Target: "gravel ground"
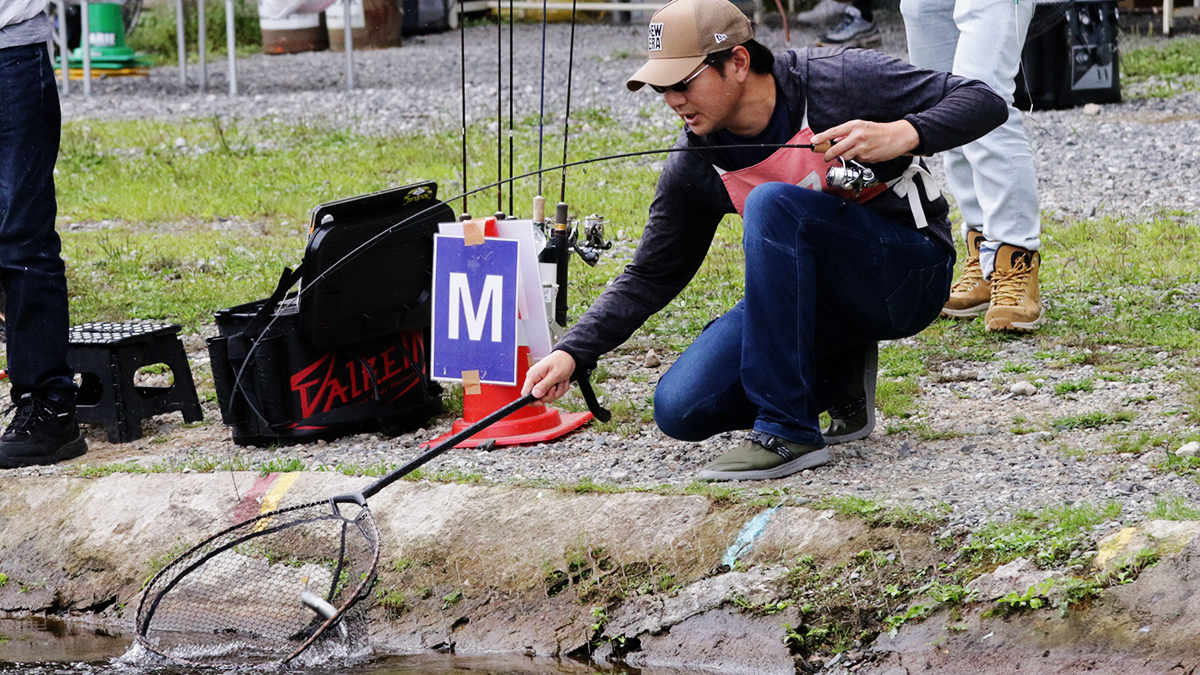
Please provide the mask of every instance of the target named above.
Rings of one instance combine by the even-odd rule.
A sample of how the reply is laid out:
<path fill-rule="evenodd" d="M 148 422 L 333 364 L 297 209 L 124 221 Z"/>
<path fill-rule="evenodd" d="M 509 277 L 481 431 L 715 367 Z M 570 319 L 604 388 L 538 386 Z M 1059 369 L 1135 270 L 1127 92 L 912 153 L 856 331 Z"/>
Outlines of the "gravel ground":
<path fill-rule="evenodd" d="M 831 465 L 761 486 L 786 487 L 798 503 L 829 494 L 847 494 L 931 509 L 941 501 L 951 505 L 948 529 L 965 528 L 1039 505 L 1121 500 L 1126 519 L 1140 519 L 1161 494 L 1200 499 L 1200 485 L 1191 479 L 1151 469 L 1167 457 L 1159 451 L 1138 455 L 1105 453 L 1105 438 L 1114 428 L 1013 433 L 1021 414 L 1035 427 L 1068 415 L 1099 411 L 1137 413 L 1123 431 L 1152 433 L 1200 431 L 1184 421 L 1184 396 L 1174 376 L 1193 367 L 1156 348 L 1146 349 L 1148 365 L 1116 383 L 1099 379 L 1094 391 L 1056 396 L 1054 384 L 1096 376 L 1094 365 L 1069 365 L 1068 352 L 1057 366 L 1048 366 L 1033 340 L 1015 340 L 992 362 L 950 362 L 934 366 L 922 382 L 922 413 L 904 423 L 925 425 L 935 433 L 884 433 L 900 421 L 882 418 L 870 439 L 835 448 Z M 172 119 L 216 115 L 245 119 L 320 120 L 372 134 L 459 124 L 458 33 L 411 39 L 401 48 L 356 54 L 358 91 L 344 92 L 343 55 L 329 53 L 241 59 L 238 74 L 244 96 L 226 97 L 223 62 L 211 67 L 210 93 L 180 95 L 177 70 L 156 68 L 148 79 L 98 82 L 89 102 L 76 92 L 63 101 L 67 119 L 120 118 Z M 1063 218 L 1106 214 L 1146 217 L 1174 208 L 1196 217 L 1200 156 L 1200 91 L 1163 99 L 1145 99 L 1082 109 L 1035 112 L 1029 120 L 1047 229 Z M 690 482 L 696 470 L 736 441 L 731 434 L 693 445 L 667 439 L 651 424 L 628 436 L 582 430 L 558 442 L 539 446 L 453 451 L 433 465 L 480 473 L 489 481 L 532 479 L 565 482 L 587 479 L 630 486 Z M 445 430 L 448 423 L 394 440 L 368 435 L 277 451 L 234 447 L 213 405 L 207 405 L 208 423 L 186 429 L 175 414 L 149 421 L 146 439 L 126 445 L 107 444 L 99 427 L 87 430 L 91 450 L 85 458 L 60 466 L 0 474 L 67 473 L 83 463 L 181 461 L 196 457 L 257 461 L 299 456 L 309 468 L 347 463 L 401 462 L 415 455 L 417 443 Z M 631 26 L 580 25 L 576 36 L 573 110 L 605 106 L 623 124 L 677 126 L 657 97 L 624 91 L 623 80 L 641 63 L 642 20 Z M 654 369 L 643 365 L 651 339 L 640 338 L 605 361 L 612 376 L 604 385 L 612 397 L 645 402 L 673 355 Z M 490 115 L 495 104 L 495 28 L 467 30 L 471 119 Z M 540 26 L 518 26 L 518 110 L 536 112 Z M 545 109 L 562 111 L 569 26 L 551 25 Z M 898 14 L 882 13 L 884 51 L 904 57 L 904 38 Z M 201 337 L 190 336 L 187 344 L 197 368 L 207 368 Z M 765 27 L 759 36 L 775 49 L 786 47 L 781 31 Z M 791 45 L 809 44 L 817 34 L 793 29 Z M 1022 376 L 1034 379 L 1017 394 L 1011 388 Z M 1155 39 L 1129 37 L 1124 48 Z M 1028 365 L 1029 375 L 1018 374 L 1014 364 Z M 1107 355 L 1100 351 L 1085 361 L 1100 362 Z M 1200 289 L 1179 289 L 1194 298 Z"/>

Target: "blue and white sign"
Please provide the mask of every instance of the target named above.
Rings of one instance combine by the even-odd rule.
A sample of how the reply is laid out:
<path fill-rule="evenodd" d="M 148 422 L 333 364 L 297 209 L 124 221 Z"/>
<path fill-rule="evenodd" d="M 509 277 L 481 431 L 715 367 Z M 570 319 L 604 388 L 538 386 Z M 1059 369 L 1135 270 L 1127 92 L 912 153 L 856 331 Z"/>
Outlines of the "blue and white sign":
<path fill-rule="evenodd" d="M 466 246 L 463 237 L 436 234 L 434 242 L 433 316 L 431 353 L 432 377 L 437 380 L 461 381 L 464 371 L 479 371 L 479 382 L 488 384 L 517 385 L 518 260 L 519 242 L 513 239 L 487 238 L 482 244 Z"/>

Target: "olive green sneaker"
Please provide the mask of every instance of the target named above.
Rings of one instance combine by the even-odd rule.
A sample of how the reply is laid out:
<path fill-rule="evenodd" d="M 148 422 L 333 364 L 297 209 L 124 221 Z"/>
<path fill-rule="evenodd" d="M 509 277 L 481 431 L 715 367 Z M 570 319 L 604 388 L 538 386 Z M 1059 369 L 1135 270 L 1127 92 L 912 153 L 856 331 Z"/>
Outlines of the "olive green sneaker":
<path fill-rule="evenodd" d="M 697 476 L 702 480 L 764 480 L 784 477 L 802 470 L 827 464 L 830 459 L 829 450 L 787 441 L 753 429 L 740 444 L 704 467 Z"/>
<path fill-rule="evenodd" d="M 875 399 L 876 379 L 878 368 L 878 350 L 877 343 L 870 343 L 863 351 L 862 356 L 854 363 L 855 372 L 847 389 L 828 410 L 831 420 L 830 425 L 822 431 L 826 445 L 834 445 L 862 439 L 870 435 L 875 425 Z"/>

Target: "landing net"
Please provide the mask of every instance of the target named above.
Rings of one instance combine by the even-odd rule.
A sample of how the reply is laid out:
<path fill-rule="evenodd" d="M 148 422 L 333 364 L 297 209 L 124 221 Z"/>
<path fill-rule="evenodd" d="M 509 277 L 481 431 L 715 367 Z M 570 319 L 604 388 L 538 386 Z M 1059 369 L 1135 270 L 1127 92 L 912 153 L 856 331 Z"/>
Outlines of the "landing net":
<path fill-rule="evenodd" d="M 322 501 L 274 511 L 235 525 L 190 549 L 151 579 L 144 592 L 137 612 L 137 640 L 144 648 L 177 664 L 206 665 L 291 662 L 312 647 L 303 662 L 312 657 L 359 656 L 370 651 L 364 614 L 368 603 L 358 603 L 370 594 L 381 549 L 375 521 L 366 507 Z"/>

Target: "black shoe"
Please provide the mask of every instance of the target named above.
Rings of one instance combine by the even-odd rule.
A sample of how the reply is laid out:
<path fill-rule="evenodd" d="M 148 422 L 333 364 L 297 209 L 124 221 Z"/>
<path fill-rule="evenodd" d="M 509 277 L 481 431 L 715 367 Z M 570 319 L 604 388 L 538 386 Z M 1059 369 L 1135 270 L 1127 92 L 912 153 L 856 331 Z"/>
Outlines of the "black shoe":
<path fill-rule="evenodd" d="M 834 445 L 866 438 L 873 430 L 875 423 L 875 398 L 876 378 L 878 367 L 878 354 L 877 343 L 870 343 L 855 364 L 855 372 L 847 389 L 828 410 L 831 420 L 830 426 L 822 430 L 826 445 Z"/>
<path fill-rule="evenodd" d="M 84 455 L 87 450 L 87 445 L 75 420 L 74 406 L 55 403 L 27 393 L 21 396 L 14 405 L 17 411 L 12 421 L 0 438 L 0 468 L 13 468 L 25 466 L 50 464 Z"/>

